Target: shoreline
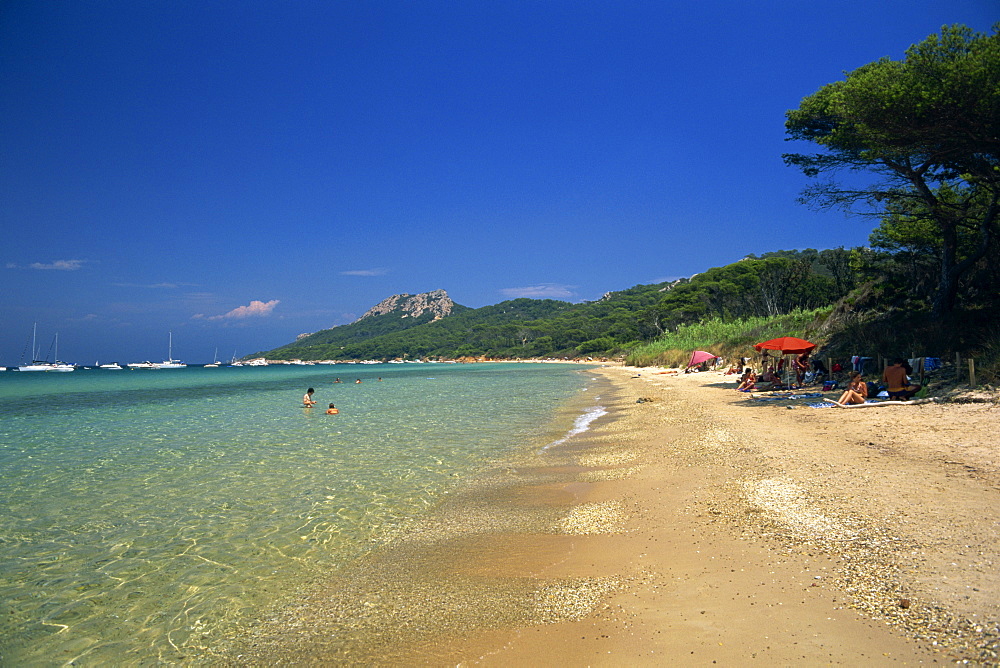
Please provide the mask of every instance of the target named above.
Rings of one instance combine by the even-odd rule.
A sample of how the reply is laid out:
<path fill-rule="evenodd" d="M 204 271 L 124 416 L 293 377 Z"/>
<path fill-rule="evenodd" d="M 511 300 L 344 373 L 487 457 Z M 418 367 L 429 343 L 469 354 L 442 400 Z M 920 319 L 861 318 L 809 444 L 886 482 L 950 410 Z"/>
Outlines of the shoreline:
<path fill-rule="evenodd" d="M 252 631 L 235 663 L 258 665 L 272 662 L 445 665 L 658 665 L 681 660 L 695 665 L 763 663 L 915 664 L 969 660 L 994 665 L 1000 610 L 1000 522 L 1000 460 L 993 439 L 1000 416 L 993 406 L 924 405 L 868 411 L 802 408 L 792 411 L 736 394 L 732 380 L 719 374 L 665 375 L 652 368 L 605 367 L 588 370 L 609 384 L 600 401 L 608 411 L 583 432 L 493 474 L 455 495 L 426 525 L 318 587 L 297 606 Z"/>

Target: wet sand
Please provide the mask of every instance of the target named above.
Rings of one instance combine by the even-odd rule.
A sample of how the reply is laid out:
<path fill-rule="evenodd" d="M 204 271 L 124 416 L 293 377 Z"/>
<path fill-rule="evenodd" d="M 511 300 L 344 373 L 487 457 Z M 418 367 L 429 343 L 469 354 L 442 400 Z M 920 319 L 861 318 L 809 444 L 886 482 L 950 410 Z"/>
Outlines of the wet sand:
<path fill-rule="evenodd" d="M 758 402 L 734 391 L 732 379 L 713 373 L 673 376 L 653 370 L 610 367 L 591 371 L 603 379 L 600 402 L 609 411 L 586 432 L 544 451 L 528 453 L 473 480 L 427 519 L 325 582 L 317 583 L 255 627 L 227 654 L 229 663 L 244 665 L 458 665 L 661 666 L 682 662 L 688 665 L 917 665 L 967 660 L 995 665 L 1000 611 L 1000 451 L 997 440 L 1000 410 L 992 405 L 924 405 L 855 410 L 807 408 L 803 402 Z"/>

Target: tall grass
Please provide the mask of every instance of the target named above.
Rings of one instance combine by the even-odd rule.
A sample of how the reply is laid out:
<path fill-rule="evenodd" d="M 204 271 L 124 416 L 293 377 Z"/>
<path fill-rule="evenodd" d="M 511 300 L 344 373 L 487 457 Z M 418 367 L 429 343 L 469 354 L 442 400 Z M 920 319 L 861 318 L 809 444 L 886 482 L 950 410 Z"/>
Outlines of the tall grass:
<path fill-rule="evenodd" d="M 755 353 L 752 344 L 783 336 L 794 336 L 807 339 L 831 311 L 832 306 L 809 310 L 797 310 L 784 315 L 772 317 L 749 317 L 725 321 L 715 318 L 694 324 L 679 326 L 676 331 L 668 333 L 649 343 L 637 347 L 626 357 L 626 363 L 635 366 L 682 366 L 687 364 L 693 350 L 702 350 L 726 357 L 750 356 Z"/>

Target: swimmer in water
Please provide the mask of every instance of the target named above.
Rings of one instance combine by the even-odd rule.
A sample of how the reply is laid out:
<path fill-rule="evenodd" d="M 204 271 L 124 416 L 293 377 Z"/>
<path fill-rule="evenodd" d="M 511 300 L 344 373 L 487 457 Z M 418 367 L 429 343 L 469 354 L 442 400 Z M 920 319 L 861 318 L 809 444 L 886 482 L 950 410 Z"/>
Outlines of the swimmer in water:
<path fill-rule="evenodd" d="M 317 403 L 312 397 L 315 391 L 313 388 L 309 388 L 303 397 L 303 405 L 310 408 Z"/>
<path fill-rule="evenodd" d="M 337 409 L 333 403 L 331 403 L 326 411 L 326 414 L 332 415 L 339 414 L 339 410 Z"/>

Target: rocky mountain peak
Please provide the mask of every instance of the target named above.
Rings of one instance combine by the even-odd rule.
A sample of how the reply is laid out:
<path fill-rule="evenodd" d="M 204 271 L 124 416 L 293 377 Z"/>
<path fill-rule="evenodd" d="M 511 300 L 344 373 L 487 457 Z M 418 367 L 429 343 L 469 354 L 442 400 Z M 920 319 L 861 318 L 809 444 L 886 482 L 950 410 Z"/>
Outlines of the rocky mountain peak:
<path fill-rule="evenodd" d="M 384 300 L 370 309 L 355 322 L 358 322 L 366 318 L 393 313 L 397 313 L 404 317 L 418 317 L 429 311 L 434 314 L 433 320 L 438 320 L 449 315 L 452 311 L 455 305 L 445 290 L 437 290 L 416 295 L 404 294 L 394 295 Z"/>

